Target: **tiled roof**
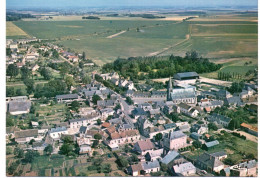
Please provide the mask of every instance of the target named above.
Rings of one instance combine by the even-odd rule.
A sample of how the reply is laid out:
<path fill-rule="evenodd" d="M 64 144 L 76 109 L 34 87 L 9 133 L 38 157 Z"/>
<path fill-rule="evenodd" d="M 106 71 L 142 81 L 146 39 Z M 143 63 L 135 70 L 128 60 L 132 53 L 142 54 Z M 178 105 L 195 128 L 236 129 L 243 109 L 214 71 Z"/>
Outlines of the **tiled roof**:
<path fill-rule="evenodd" d="M 173 139 L 182 138 L 180 137 L 185 137 L 186 135 L 181 131 L 175 131 L 173 132 L 172 132 L 170 137 L 171 141 Z"/>
<path fill-rule="evenodd" d="M 224 151 L 220 151 L 220 152 L 211 153 L 210 155 L 215 157 L 219 157 L 222 156 L 227 155 Z"/>
<path fill-rule="evenodd" d="M 31 102 L 29 101 L 10 101 L 9 104 L 9 112 L 25 111 L 28 111 L 26 110 L 30 109 L 31 105 Z"/>
<path fill-rule="evenodd" d="M 256 132 L 258 132 L 258 128 L 248 124 L 244 123 L 242 123 L 241 126 L 247 128 Z"/>
<path fill-rule="evenodd" d="M 152 140 L 147 139 L 149 140 L 145 140 L 139 141 L 136 143 L 142 151 L 151 150 L 155 148 L 154 144 L 150 141 Z"/>
<path fill-rule="evenodd" d="M 51 128 L 50 132 L 49 130 L 50 133 L 59 132 L 65 131 L 68 129 L 65 127 L 58 127 L 56 128 Z"/>
<path fill-rule="evenodd" d="M 210 155 L 211 154 L 205 153 L 201 154 L 203 155 L 198 156 L 197 160 L 200 162 L 201 162 L 212 168 L 218 167 L 222 165 L 224 165 L 220 160 L 215 157 Z"/>

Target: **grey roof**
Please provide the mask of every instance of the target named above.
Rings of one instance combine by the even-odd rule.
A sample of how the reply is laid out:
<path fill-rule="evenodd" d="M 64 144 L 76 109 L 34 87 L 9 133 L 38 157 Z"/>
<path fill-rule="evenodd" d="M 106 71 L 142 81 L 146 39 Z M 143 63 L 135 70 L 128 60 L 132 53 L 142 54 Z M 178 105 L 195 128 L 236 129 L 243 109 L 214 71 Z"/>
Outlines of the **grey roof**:
<path fill-rule="evenodd" d="M 192 107 L 184 103 L 180 103 L 179 105 L 178 103 L 178 106 L 187 110 L 188 110 Z"/>
<path fill-rule="evenodd" d="M 110 108 L 104 108 L 106 109 L 101 109 L 100 112 L 103 113 L 112 112 L 114 110 Z"/>
<path fill-rule="evenodd" d="M 52 129 L 48 132 L 52 133 L 57 132 L 66 131 L 68 129 L 65 127 L 58 127 L 56 128 L 50 128 Z"/>
<path fill-rule="evenodd" d="M 173 76 L 179 76 L 180 78 L 193 77 L 198 77 L 199 75 L 195 72 L 186 72 L 182 73 L 178 73 Z"/>
<path fill-rule="evenodd" d="M 220 97 L 226 97 L 227 95 L 231 95 L 229 94 L 231 93 L 226 90 L 220 89 L 220 90 L 216 92 L 216 95 Z"/>
<path fill-rule="evenodd" d="M 184 92 L 172 93 L 171 94 L 171 98 L 174 99 L 181 99 L 188 98 L 192 98 L 196 97 L 195 92 L 182 91 Z"/>
<path fill-rule="evenodd" d="M 156 160 L 152 162 L 146 162 L 148 163 L 144 162 L 142 165 L 143 169 L 146 170 L 160 167 L 160 165 L 158 161 Z"/>
<path fill-rule="evenodd" d="M 141 115 L 147 115 L 147 113 L 141 108 L 135 108 L 132 112 L 132 114 L 136 116 Z"/>
<path fill-rule="evenodd" d="M 212 106 L 216 106 L 221 105 L 222 106 L 223 105 L 223 101 L 217 100 L 212 100 L 214 101 L 210 101 L 210 102 Z"/>
<path fill-rule="evenodd" d="M 83 126 L 81 126 L 79 130 L 80 133 L 86 133 L 87 129 L 87 127 Z"/>
<path fill-rule="evenodd" d="M 79 95 L 78 97 L 78 94 L 66 94 L 62 95 L 58 95 L 57 94 L 56 99 L 78 99 Z"/>
<path fill-rule="evenodd" d="M 216 140 L 210 142 L 206 142 L 205 144 L 208 148 L 211 147 L 218 145 L 220 143 Z"/>
<path fill-rule="evenodd" d="M 69 120 L 69 123 L 77 122 L 87 120 L 86 118 L 80 118 L 78 119 L 73 119 Z"/>
<path fill-rule="evenodd" d="M 170 124 L 165 124 L 164 127 L 166 129 L 175 128 L 176 126 L 176 124 L 174 123 L 168 123 Z"/>
<path fill-rule="evenodd" d="M 167 91 L 152 91 L 152 95 L 166 95 L 167 93 Z"/>
<path fill-rule="evenodd" d="M 178 152 L 173 150 L 174 151 L 169 151 L 167 155 L 161 160 L 161 162 L 167 165 L 168 164 L 176 158 L 179 154 Z"/>
<path fill-rule="evenodd" d="M 97 103 L 98 106 L 104 106 L 105 107 L 110 106 L 114 106 L 116 102 L 116 100 L 98 100 Z"/>
<path fill-rule="evenodd" d="M 202 135 L 195 132 L 192 132 L 190 136 L 191 138 L 195 138 L 196 139 L 202 136 Z"/>
<path fill-rule="evenodd" d="M 173 166 L 173 168 L 175 172 L 176 173 L 180 173 L 187 172 L 187 171 L 196 169 L 196 168 L 191 162 L 187 162 L 185 163 Z"/>
<path fill-rule="evenodd" d="M 179 138 L 186 136 L 182 131 L 175 131 L 171 133 L 170 139 L 174 139 Z"/>
<path fill-rule="evenodd" d="M 239 106 L 243 105 L 245 103 L 242 102 L 240 97 L 236 96 L 228 98 L 225 99 L 226 104 L 230 105 L 231 104 L 235 104 Z"/>
<path fill-rule="evenodd" d="M 213 114 L 208 116 L 209 120 L 213 119 L 211 120 L 213 120 L 217 119 L 222 121 L 225 122 L 229 123 L 232 119 L 228 117 L 222 115 L 216 114 L 218 113 L 213 113 Z"/>
<path fill-rule="evenodd" d="M 249 169 L 257 166 L 257 161 L 255 160 L 249 160 L 251 161 L 241 163 L 240 162 L 239 167 L 244 168 L 248 168 Z"/>
<path fill-rule="evenodd" d="M 85 96 L 93 96 L 95 93 L 95 91 L 89 91 L 85 90 L 84 92 Z"/>
<path fill-rule="evenodd" d="M 9 104 L 9 112 L 25 111 L 28 111 L 26 110 L 30 109 L 31 105 L 31 101 L 10 101 Z"/>
<path fill-rule="evenodd" d="M 224 165 L 219 159 L 213 156 L 212 156 L 209 154 L 205 152 L 206 153 L 201 154 L 203 155 L 198 156 L 197 161 L 198 161 L 205 164 L 206 165 L 212 168 L 217 167 L 223 165 Z"/>

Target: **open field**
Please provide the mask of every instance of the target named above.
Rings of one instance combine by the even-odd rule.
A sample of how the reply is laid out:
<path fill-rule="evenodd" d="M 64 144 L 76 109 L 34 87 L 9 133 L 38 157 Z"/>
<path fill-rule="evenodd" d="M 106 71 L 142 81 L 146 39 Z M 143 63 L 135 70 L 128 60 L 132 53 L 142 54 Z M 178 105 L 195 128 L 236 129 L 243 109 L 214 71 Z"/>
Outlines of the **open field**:
<path fill-rule="evenodd" d="M 6 34 L 7 38 L 25 38 L 30 36 L 20 28 L 16 26 L 13 22 L 6 22 Z"/>
<path fill-rule="evenodd" d="M 191 50 L 195 50 L 204 57 L 221 60 L 224 58 L 228 59 L 238 57 L 257 57 L 257 17 L 253 16 L 241 16 L 241 14 L 232 14 L 224 15 L 212 15 L 204 17 L 199 17 L 183 22 L 182 19 L 189 16 L 167 15 L 165 19 L 146 19 L 138 17 L 131 18 L 127 17 L 108 17 L 102 16 L 100 20 L 82 20 L 80 16 L 53 16 L 53 19 L 48 21 L 22 21 L 14 22 L 17 26 L 24 30 L 29 35 L 44 39 L 55 39 L 56 43 L 60 44 L 77 52 L 86 52 L 88 58 L 95 60 L 95 62 L 101 65 L 116 59 L 118 57 L 147 56 L 150 55 L 168 55 L 172 54 L 177 56 L 184 56 L 187 51 Z"/>

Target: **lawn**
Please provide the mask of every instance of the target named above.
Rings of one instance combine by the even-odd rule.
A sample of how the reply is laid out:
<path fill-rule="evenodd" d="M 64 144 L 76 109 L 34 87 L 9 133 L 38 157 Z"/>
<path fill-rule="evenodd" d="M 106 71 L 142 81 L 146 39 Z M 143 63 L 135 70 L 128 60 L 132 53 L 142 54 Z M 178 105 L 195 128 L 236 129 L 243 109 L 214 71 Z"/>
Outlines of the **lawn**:
<path fill-rule="evenodd" d="M 246 154 L 252 153 L 257 159 L 258 154 L 257 145 L 258 144 L 249 140 L 244 140 L 235 136 L 231 135 L 232 134 L 226 133 L 228 134 L 223 137 L 221 137 L 225 139 L 221 139 L 218 137 L 216 137 L 220 144 L 209 150 L 208 153 L 212 153 L 222 151 L 224 150 L 228 155 L 228 158 L 230 158 L 236 163 L 242 162 L 243 158 L 243 154 L 248 155 Z M 201 149 L 197 149 L 197 150 L 188 153 L 184 153 L 184 155 L 191 159 L 195 159 L 201 154 L 206 151 Z"/>
<path fill-rule="evenodd" d="M 56 159 L 50 159 L 49 156 L 38 156 L 40 157 L 36 157 L 32 163 L 32 170 L 35 170 L 44 169 L 52 168 L 57 167 L 55 168 L 61 167 L 63 166 L 64 158 L 65 157 L 54 158 Z"/>

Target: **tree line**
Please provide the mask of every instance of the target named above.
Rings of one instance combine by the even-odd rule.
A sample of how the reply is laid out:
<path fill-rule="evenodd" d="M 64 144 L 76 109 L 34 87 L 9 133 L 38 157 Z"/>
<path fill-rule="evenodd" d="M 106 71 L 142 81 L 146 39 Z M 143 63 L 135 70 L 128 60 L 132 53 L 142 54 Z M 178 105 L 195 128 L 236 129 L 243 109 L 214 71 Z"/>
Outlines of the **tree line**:
<path fill-rule="evenodd" d="M 102 72 L 110 72 L 114 71 L 118 72 L 121 76 L 125 77 L 130 77 L 130 79 L 134 81 L 137 80 L 151 79 L 158 78 L 163 78 L 168 77 L 180 72 L 187 72 L 194 71 L 198 73 L 205 73 L 219 70 L 223 66 L 220 64 L 216 64 L 211 62 L 206 58 L 199 57 L 196 51 L 187 52 L 185 57 L 173 56 L 174 55 L 168 56 L 163 56 L 141 57 L 131 57 L 127 59 L 119 58 L 111 63 L 105 64 L 102 68 Z"/>

